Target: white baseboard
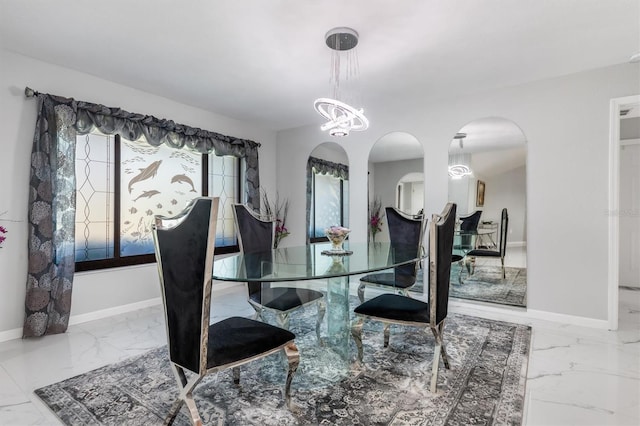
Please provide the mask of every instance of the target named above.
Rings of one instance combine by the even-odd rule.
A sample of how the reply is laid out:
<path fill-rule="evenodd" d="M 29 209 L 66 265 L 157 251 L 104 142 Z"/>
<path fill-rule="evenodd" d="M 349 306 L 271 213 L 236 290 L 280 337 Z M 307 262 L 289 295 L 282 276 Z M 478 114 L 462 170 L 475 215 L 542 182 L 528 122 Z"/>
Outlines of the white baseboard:
<path fill-rule="evenodd" d="M 571 325 L 597 329 L 609 329 L 609 323 L 607 319 L 601 320 L 590 318 L 523 308 L 462 301 L 462 300 L 450 300 L 449 305 L 453 312 L 469 315 L 514 322 L 531 325 L 533 321 L 544 321 L 567 325 Z"/>
<path fill-rule="evenodd" d="M 591 318 L 555 313 L 545 311 L 531 310 L 527 310 L 530 318 L 578 326 L 597 329 L 602 329 L 606 330 L 609 329 L 609 323 L 607 319 L 600 320 Z"/>
<path fill-rule="evenodd" d="M 512 242 L 507 242 L 507 247 L 526 247 L 526 242 L 524 241 L 516 241 Z"/>
<path fill-rule="evenodd" d="M 17 329 L 12 329 L 0 332 L 0 342 L 2 342 L 10 340 L 18 339 L 22 337 L 23 329 L 24 328 L 15 328 Z"/>
<path fill-rule="evenodd" d="M 100 310 L 77 315 L 71 315 L 69 321 L 69 325 L 74 325 L 104 318 L 154 306 L 162 304 L 162 300 L 159 298 L 155 298 L 133 303 Z"/>

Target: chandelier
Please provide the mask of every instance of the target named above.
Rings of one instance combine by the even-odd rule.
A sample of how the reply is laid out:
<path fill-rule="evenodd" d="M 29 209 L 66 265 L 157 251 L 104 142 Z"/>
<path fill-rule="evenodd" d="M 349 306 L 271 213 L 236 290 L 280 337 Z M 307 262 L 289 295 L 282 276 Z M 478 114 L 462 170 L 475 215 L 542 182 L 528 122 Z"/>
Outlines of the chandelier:
<path fill-rule="evenodd" d="M 450 177 L 454 179 L 461 179 L 462 177 L 471 175 L 472 173 L 470 166 L 471 154 L 463 152 L 463 142 L 467 135 L 466 133 L 456 133 L 454 140 L 459 140 L 459 152 L 457 149 L 453 152 L 449 154 L 449 161 L 448 172 Z"/>
<path fill-rule="evenodd" d="M 358 109 L 353 107 L 347 103 L 349 96 L 354 96 L 357 91 L 354 85 L 358 77 L 359 71 L 357 55 L 354 49 L 358 43 L 358 34 L 354 29 L 343 27 L 331 29 L 325 36 L 326 45 L 332 50 L 330 74 L 331 97 L 319 98 L 314 101 L 314 109 L 328 121 L 320 127 L 322 131 L 328 131 L 333 136 L 348 136 L 351 131 L 362 131 L 368 129 L 369 121 L 365 116 L 362 108 Z M 346 77 L 341 82 L 341 73 Z"/>

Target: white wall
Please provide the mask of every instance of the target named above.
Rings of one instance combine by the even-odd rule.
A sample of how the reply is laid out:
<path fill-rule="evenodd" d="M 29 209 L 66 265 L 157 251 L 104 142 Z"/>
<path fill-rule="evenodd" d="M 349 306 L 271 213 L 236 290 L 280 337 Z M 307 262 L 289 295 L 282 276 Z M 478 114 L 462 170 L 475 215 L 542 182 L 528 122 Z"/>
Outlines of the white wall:
<path fill-rule="evenodd" d="M 448 187 L 447 162 L 451 135 L 466 124 L 478 118 L 496 116 L 510 119 L 520 127 L 527 138 L 528 149 L 526 174 L 527 190 L 528 309 L 604 321 L 607 317 L 607 256 L 608 160 L 609 104 L 610 99 L 639 93 L 640 64 L 625 64 L 452 99 L 425 99 L 422 105 L 405 104 L 402 108 L 391 105 L 383 110 L 366 109 L 371 123 L 369 130 L 339 140 L 349 157 L 351 189 L 350 213 L 351 238 L 355 241 L 367 241 L 367 166 L 368 152 L 378 138 L 392 131 L 404 131 L 416 136 L 425 148 L 425 214 L 440 212 L 447 200 Z M 277 146 L 278 158 L 287 158 L 287 167 L 279 167 L 277 175 L 278 189 L 292 200 L 289 223 L 292 243 L 304 244 L 304 170 L 309 151 L 329 137 L 319 130 L 321 120 L 315 125 L 279 132 Z"/>
<path fill-rule="evenodd" d="M 132 112 L 143 113 L 224 134 L 253 140 L 262 144 L 259 152 L 261 183 L 270 188 L 275 188 L 275 133 L 251 124 L 235 120 L 72 70 L 45 63 L 0 49 L 0 113 L 2 117 L 3 130 L 0 175 L 0 224 L 8 228 L 7 238 L 0 252 L 0 333 L 21 328 L 24 317 L 24 301 L 27 265 L 27 213 L 30 155 L 36 116 L 37 100 L 24 98 L 24 87 L 28 86 L 38 91 L 121 108 Z M 159 297 L 159 286 L 155 264 L 100 272 L 77 274 L 73 288 L 72 316 L 108 309 Z"/>
<path fill-rule="evenodd" d="M 485 204 L 481 209 L 483 212 L 481 216 L 481 221 L 492 220 L 496 223 L 500 223 L 502 209 L 507 208 L 509 219 L 507 243 L 526 243 L 526 167 L 523 166 L 498 175 L 492 176 L 485 179 Z"/>

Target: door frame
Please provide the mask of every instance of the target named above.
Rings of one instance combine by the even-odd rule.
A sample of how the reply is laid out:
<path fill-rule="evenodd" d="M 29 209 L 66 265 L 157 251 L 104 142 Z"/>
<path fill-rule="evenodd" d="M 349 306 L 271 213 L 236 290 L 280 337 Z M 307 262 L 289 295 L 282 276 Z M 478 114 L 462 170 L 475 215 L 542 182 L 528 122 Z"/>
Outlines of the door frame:
<path fill-rule="evenodd" d="M 609 198 L 607 214 L 608 218 L 609 239 L 608 250 L 608 329 L 613 330 L 618 330 L 619 276 L 619 203 L 620 179 L 620 111 L 624 106 L 632 104 L 640 104 L 640 95 L 629 96 L 611 99 L 610 104 L 610 127 L 609 150 Z"/>

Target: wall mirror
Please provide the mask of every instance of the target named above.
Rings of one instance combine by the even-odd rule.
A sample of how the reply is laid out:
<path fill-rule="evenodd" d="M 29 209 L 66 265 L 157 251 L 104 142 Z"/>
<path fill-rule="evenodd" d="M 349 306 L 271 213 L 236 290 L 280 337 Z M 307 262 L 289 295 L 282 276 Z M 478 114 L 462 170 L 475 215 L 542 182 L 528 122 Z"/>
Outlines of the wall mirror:
<path fill-rule="evenodd" d="M 392 206 L 410 214 L 416 214 L 423 210 L 424 202 L 424 179 L 423 175 L 424 161 L 423 162 L 424 152 L 422 144 L 411 134 L 404 132 L 392 132 L 382 137 L 375 143 L 370 152 L 368 162 L 368 168 L 369 202 L 370 206 L 375 200 L 379 201 L 383 212 L 385 207 Z M 388 241 L 389 237 L 385 219 L 380 232 L 375 235 L 375 241 Z M 372 238 L 371 231 L 368 236 Z"/>
<path fill-rule="evenodd" d="M 306 217 L 307 242 L 326 242 L 325 229 L 330 226 L 337 225 L 349 227 L 349 164 L 346 152 L 338 143 L 326 142 L 317 146 L 310 155 L 307 162 L 306 203 L 307 219 Z"/>
<path fill-rule="evenodd" d="M 526 307 L 527 278 L 526 267 L 526 137 L 516 123 L 503 118 L 482 118 L 467 124 L 454 135 L 450 143 L 449 154 L 449 177 L 448 186 L 449 200 L 457 204 L 458 222 L 462 233 L 469 227 L 476 231 L 474 238 L 460 237 L 454 244 L 458 254 L 465 255 L 464 260 L 453 265 L 450 293 L 452 297 L 516 306 Z M 502 216 L 503 208 L 508 213 L 508 220 L 503 223 Z M 504 271 L 502 267 L 502 257 L 504 253 Z"/>

